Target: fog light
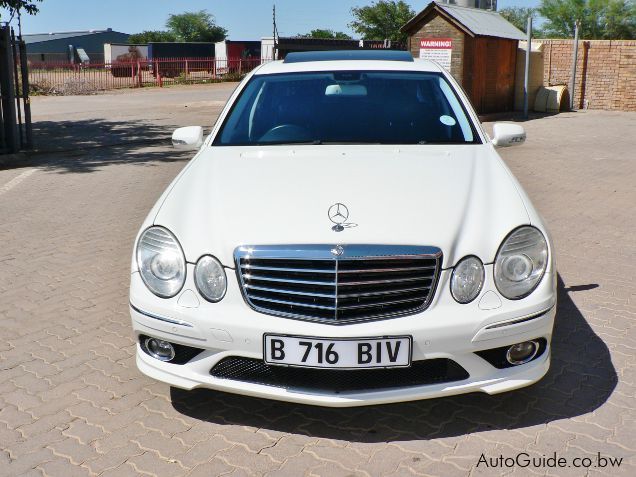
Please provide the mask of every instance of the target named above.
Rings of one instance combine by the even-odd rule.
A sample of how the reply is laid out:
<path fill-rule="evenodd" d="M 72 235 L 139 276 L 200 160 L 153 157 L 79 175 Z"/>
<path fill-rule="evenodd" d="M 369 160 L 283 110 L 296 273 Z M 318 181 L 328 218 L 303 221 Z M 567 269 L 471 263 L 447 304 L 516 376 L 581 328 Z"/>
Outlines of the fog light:
<path fill-rule="evenodd" d="M 153 357 L 159 360 L 166 362 L 171 361 L 175 356 L 175 352 L 174 348 L 171 343 L 166 341 L 154 338 L 145 338 L 144 345 L 149 354 Z"/>
<path fill-rule="evenodd" d="M 539 349 L 539 344 L 535 341 L 527 341 L 510 346 L 506 354 L 506 358 L 509 363 L 513 365 L 519 365 L 524 364 L 532 360 L 536 355 Z"/>

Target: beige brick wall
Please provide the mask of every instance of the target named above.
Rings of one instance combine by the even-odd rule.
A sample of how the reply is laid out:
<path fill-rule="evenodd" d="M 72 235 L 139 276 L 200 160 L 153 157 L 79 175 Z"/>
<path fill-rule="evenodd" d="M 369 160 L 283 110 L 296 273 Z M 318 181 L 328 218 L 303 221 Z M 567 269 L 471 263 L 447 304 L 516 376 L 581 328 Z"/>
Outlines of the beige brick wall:
<path fill-rule="evenodd" d="M 583 108 L 613 110 L 636 111 L 636 40 L 580 40 L 579 45 L 574 100 L 575 108 Z M 574 40 L 535 40 L 543 43 L 544 65 L 544 84 L 549 85 L 565 84 L 569 86 Z"/>
<path fill-rule="evenodd" d="M 410 51 L 415 58 L 419 58 L 420 48 L 420 40 L 426 38 L 452 38 L 451 74 L 461 83 L 463 79 L 463 65 L 462 61 L 464 49 L 464 33 L 441 17 L 434 12 L 432 12 L 433 17 L 429 22 L 427 17 L 421 21 L 420 27 L 409 36 L 408 41 Z"/>

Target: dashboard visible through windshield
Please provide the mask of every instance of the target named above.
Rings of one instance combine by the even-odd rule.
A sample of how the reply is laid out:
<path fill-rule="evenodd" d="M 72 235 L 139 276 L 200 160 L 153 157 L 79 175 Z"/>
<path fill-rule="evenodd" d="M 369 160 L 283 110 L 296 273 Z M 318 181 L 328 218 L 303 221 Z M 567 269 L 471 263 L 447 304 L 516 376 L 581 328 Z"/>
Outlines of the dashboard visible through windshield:
<path fill-rule="evenodd" d="M 255 75 L 245 87 L 231 109 L 214 141 L 214 146 L 237 146 L 291 144 L 465 144 L 480 143 L 476 130 L 454 90 L 441 74 L 423 72 L 336 71 L 330 72 L 288 73 L 269 75 Z"/>

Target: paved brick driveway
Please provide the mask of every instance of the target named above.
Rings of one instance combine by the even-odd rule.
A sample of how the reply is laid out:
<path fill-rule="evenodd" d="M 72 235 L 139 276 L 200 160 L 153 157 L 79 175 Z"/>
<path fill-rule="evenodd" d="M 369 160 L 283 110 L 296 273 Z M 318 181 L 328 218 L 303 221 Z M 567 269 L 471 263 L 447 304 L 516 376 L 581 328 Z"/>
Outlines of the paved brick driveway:
<path fill-rule="evenodd" d="M 570 113 L 526 122 L 529 139 L 525 146 L 503 151 L 505 158 L 547 220 L 557 244 L 560 281 L 553 364 L 549 375 L 536 386 L 499 396 L 473 395 L 387 406 L 339 410 L 285 404 L 206 391 L 183 392 L 144 377 L 136 370 L 127 305 L 128 267 L 133 238 L 145 214 L 167 184 L 184 165 L 187 157 L 143 140 L 169 133 L 172 126 L 211 123 L 222 104 L 219 100 L 197 104 L 192 98 L 227 97 L 228 86 L 165 90 L 165 105 L 158 90 L 90 97 L 36 99 L 34 106 L 40 136 L 46 147 L 64 150 L 71 144 L 111 146 L 36 156 L 33 167 L 0 171 L 0 475 L 103 476 L 150 475 L 370 475 L 587 475 L 587 468 L 490 468 L 477 464 L 481 454 L 494 458 L 526 452 L 531 458 L 555 453 L 571 462 L 576 458 L 623 457 L 621 468 L 589 468 L 589 475 L 636 475 L 636 332 L 636 298 L 633 281 L 636 256 L 634 205 L 636 201 L 636 114 L 590 112 Z"/>

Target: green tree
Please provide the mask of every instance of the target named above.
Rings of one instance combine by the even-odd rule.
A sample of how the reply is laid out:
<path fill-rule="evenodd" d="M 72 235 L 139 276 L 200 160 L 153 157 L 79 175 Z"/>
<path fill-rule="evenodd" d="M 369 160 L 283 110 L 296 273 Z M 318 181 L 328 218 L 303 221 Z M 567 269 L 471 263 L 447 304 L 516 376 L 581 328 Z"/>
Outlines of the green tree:
<path fill-rule="evenodd" d="M 329 39 L 341 39 L 348 40 L 352 39 L 349 35 L 343 32 L 334 31 L 329 29 L 313 29 L 309 33 L 296 35 L 299 37 L 304 38 Z"/>
<path fill-rule="evenodd" d="M 406 41 L 407 35 L 400 32 L 400 28 L 410 20 L 415 14 L 408 4 L 401 0 L 379 0 L 369 6 L 359 7 L 355 7 L 350 10 L 355 20 L 349 24 L 349 27 L 365 39 L 374 40 L 381 40 L 385 39 Z"/>
<path fill-rule="evenodd" d="M 536 36 L 536 28 L 534 21 L 536 19 L 537 15 L 536 9 L 524 7 L 508 7 L 498 11 L 499 14 L 523 32 L 527 32 L 527 21 L 529 17 L 533 18 L 533 32 L 535 32 L 534 36 Z"/>
<path fill-rule="evenodd" d="M 545 37 L 566 38 L 574 37 L 575 21 L 580 20 L 580 37 L 584 39 L 636 39 L 636 2 L 632 0 L 542 0 L 537 12 L 546 19 L 543 29 Z"/>
<path fill-rule="evenodd" d="M 39 12 L 36 2 L 40 2 L 43 0 L 0 0 L 0 9 L 4 9 L 8 10 L 12 18 L 17 12 L 23 11 L 30 15 L 34 15 Z M 1 18 L 1 11 L 0 16 Z"/>
<path fill-rule="evenodd" d="M 178 40 L 188 42 L 196 41 L 209 42 L 215 42 L 224 40 L 227 35 L 227 30 L 217 25 L 213 15 L 204 10 L 193 12 L 187 12 L 180 14 L 171 14 L 167 21 L 166 26 L 170 32 L 174 33 Z"/>
<path fill-rule="evenodd" d="M 636 1 L 611 1 L 606 9 L 604 18 L 605 27 L 604 38 L 609 39 L 636 39 Z"/>
<path fill-rule="evenodd" d="M 152 31 L 143 31 L 143 32 L 130 35 L 129 39 L 129 43 L 137 43 L 160 42 L 173 42 L 177 41 L 177 36 L 173 33 L 169 31 L 163 31 L 156 30 Z"/>

